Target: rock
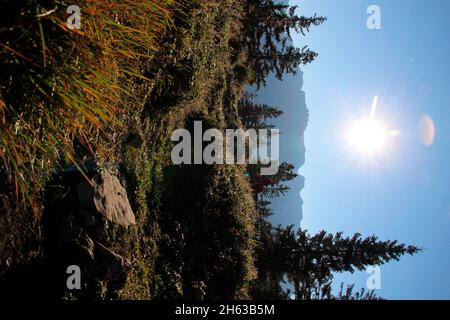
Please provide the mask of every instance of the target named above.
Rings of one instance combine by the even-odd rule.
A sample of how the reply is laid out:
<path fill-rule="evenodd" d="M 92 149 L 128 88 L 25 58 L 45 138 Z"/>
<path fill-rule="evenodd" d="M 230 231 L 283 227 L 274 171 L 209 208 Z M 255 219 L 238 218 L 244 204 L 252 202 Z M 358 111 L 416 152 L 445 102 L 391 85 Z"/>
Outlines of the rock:
<path fill-rule="evenodd" d="M 90 260 L 94 260 L 94 243 L 92 239 L 88 236 L 86 232 L 84 232 L 81 228 L 81 232 L 79 232 L 76 239 L 75 238 L 75 242 L 81 253 Z"/>
<path fill-rule="evenodd" d="M 87 182 L 83 181 L 77 186 L 78 202 L 79 206 L 87 210 L 93 210 L 106 218 L 110 221 L 123 226 L 128 226 L 136 223 L 134 214 L 131 208 L 126 191 L 122 186 L 118 178 L 105 170 L 93 176 L 91 185 Z"/>
<path fill-rule="evenodd" d="M 64 255 L 65 254 L 69 253 L 67 250 L 70 250 L 71 255 L 81 259 L 84 261 L 94 260 L 94 253 L 95 247 L 94 242 L 89 236 L 83 229 L 79 227 L 73 226 L 70 220 L 67 220 L 61 225 L 60 246 L 64 251 Z"/>
<path fill-rule="evenodd" d="M 80 209 L 78 213 L 78 214 L 81 218 L 83 223 L 83 226 L 87 228 L 91 228 L 96 227 L 98 223 L 97 222 L 96 216 L 87 211 Z"/>
<path fill-rule="evenodd" d="M 127 260 L 120 255 L 114 252 L 98 242 L 96 242 L 97 257 L 101 259 L 106 262 L 107 276 L 109 280 L 117 280 L 122 278 L 126 275 L 129 268 L 129 264 Z"/>
<path fill-rule="evenodd" d="M 118 178 L 112 175 L 107 171 L 103 171 L 93 177 L 94 185 L 94 201 L 95 207 L 98 213 L 104 216 L 109 220 L 124 226 L 128 226 L 136 223 L 134 214 L 131 208 L 126 191 L 122 186 Z"/>
<path fill-rule="evenodd" d="M 92 185 L 85 181 L 81 181 L 77 187 L 78 201 L 78 205 L 83 208 L 88 209 L 94 209 L 95 207 L 93 200 L 94 194 L 94 189 Z"/>

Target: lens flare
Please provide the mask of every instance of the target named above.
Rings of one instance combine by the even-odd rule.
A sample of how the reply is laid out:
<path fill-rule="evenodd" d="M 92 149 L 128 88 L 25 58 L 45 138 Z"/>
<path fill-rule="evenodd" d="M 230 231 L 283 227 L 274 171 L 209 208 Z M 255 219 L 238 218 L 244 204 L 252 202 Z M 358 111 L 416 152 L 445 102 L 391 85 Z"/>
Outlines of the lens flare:
<path fill-rule="evenodd" d="M 382 124 L 373 120 L 367 120 L 355 124 L 349 132 L 349 140 L 353 148 L 357 150 L 365 153 L 369 153 L 378 152 L 382 150 L 386 142 L 387 132 Z"/>
<path fill-rule="evenodd" d="M 433 145 L 435 139 L 436 133 L 434 122 L 430 116 L 426 115 L 422 116 L 422 117 L 420 121 L 419 132 L 421 142 L 426 146 L 429 147 Z"/>

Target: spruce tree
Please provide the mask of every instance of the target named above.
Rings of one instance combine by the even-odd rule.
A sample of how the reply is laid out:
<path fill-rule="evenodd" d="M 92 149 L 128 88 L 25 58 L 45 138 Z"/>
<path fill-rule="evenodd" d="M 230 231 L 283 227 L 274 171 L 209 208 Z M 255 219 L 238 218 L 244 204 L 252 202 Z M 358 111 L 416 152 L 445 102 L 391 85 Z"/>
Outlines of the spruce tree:
<path fill-rule="evenodd" d="M 273 128 L 273 125 L 267 123 L 267 120 L 277 118 L 283 114 L 282 111 L 274 107 L 269 106 L 265 104 L 258 104 L 253 102 L 254 95 L 249 93 L 245 93 L 241 99 L 238 105 L 238 113 L 244 127 L 248 129 L 268 129 Z"/>
<path fill-rule="evenodd" d="M 248 2 L 248 13 L 244 22 L 245 34 L 245 43 L 250 64 L 253 69 L 255 76 L 254 81 L 258 88 L 265 84 L 265 79 L 269 73 L 274 73 L 277 78 L 281 80 L 284 74 L 295 74 L 300 65 L 310 63 L 316 58 L 317 54 L 306 47 L 300 49 L 293 46 L 292 42 L 291 31 L 293 30 L 304 35 L 309 31 L 310 26 L 318 26 L 324 22 L 327 18 L 315 16 L 309 17 L 299 16 L 295 14 L 297 7 L 290 7 L 287 5 L 275 3 L 271 0 L 254 0 Z"/>
<path fill-rule="evenodd" d="M 400 244 L 395 240 L 380 241 L 377 236 L 373 235 L 365 238 L 361 238 L 361 234 L 357 233 L 350 237 L 343 237 L 343 233 L 339 232 L 334 235 L 325 231 L 321 231 L 311 237 L 305 230 L 298 230 L 296 234 L 291 227 L 287 228 L 279 228 L 276 230 L 280 246 L 288 246 L 290 254 L 286 257 L 290 264 L 291 272 L 320 271 L 327 275 L 333 272 L 349 272 L 353 273 L 356 270 L 363 270 L 370 265 L 381 265 L 392 260 L 398 261 L 400 257 L 406 254 L 412 255 L 417 253 L 421 250 L 414 246 L 407 246 L 404 244 Z"/>
<path fill-rule="evenodd" d="M 327 291 L 335 273 L 360 271 L 371 265 L 381 265 L 393 260 L 397 261 L 405 254 L 413 255 L 422 250 L 416 247 L 400 244 L 395 240 L 380 241 L 377 236 L 370 236 L 363 239 L 358 232 L 351 237 L 344 237 L 342 231 L 334 234 L 321 231 L 314 235 L 310 235 L 304 230 L 294 231 L 293 226 L 279 227 L 265 232 L 265 237 L 271 237 L 270 242 L 266 239 L 264 243 L 270 243 L 266 250 L 261 248 L 263 259 L 258 260 L 258 267 L 266 273 L 271 273 L 286 276 L 293 287 L 296 298 L 301 299 L 307 299 L 327 296 Z M 284 263 L 279 263 L 280 259 Z"/>
<path fill-rule="evenodd" d="M 291 181 L 299 175 L 293 172 L 294 166 L 286 162 L 280 163 L 280 165 L 276 174 L 269 177 L 271 178 L 272 184 L 267 186 L 263 188 L 262 196 L 266 197 L 271 198 L 279 197 L 285 195 L 290 188 L 283 182 Z"/>

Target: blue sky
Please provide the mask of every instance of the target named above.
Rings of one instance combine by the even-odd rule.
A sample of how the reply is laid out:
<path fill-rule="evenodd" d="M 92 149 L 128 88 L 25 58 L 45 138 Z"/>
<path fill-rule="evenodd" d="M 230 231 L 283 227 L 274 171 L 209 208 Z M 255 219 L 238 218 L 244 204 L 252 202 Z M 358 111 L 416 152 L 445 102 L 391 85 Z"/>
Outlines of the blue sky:
<path fill-rule="evenodd" d="M 303 86 L 310 115 L 305 134 L 306 162 L 298 171 L 306 178 L 305 187 L 301 193 L 303 200 L 303 214 L 302 227 L 313 232 L 324 229 L 330 232 L 343 231 L 348 235 L 359 232 L 365 235 L 377 234 L 381 239 L 392 239 L 426 248 L 425 252 L 413 257 L 405 257 L 399 262 L 390 263 L 381 267 L 381 289 L 376 292 L 387 299 L 450 299 L 450 172 L 450 23 L 450 1 L 444 0 L 341 0 L 294 0 L 289 3 L 299 5 L 301 14 L 310 15 L 315 13 L 328 17 L 328 21 L 320 27 L 314 27 L 306 37 L 294 37 L 294 43 L 299 46 L 307 45 L 319 53 L 318 60 L 303 69 Z M 374 95 L 379 97 L 376 115 L 385 126 L 397 132 L 377 155 L 364 155 L 348 146 L 346 133 L 358 117 L 369 115 Z M 300 202 L 297 189 L 293 188 L 285 200 L 274 202 L 277 222 L 290 224 L 298 218 Z M 432 146 L 425 146 L 418 135 L 420 119 L 425 115 L 433 120 L 436 133 Z M 366 25 L 368 5 L 377 4 L 381 9 L 382 30 L 369 30 Z M 339 275 L 334 279 L 365 287 L 368 275 L 363 272 L 352 275 Z"/>

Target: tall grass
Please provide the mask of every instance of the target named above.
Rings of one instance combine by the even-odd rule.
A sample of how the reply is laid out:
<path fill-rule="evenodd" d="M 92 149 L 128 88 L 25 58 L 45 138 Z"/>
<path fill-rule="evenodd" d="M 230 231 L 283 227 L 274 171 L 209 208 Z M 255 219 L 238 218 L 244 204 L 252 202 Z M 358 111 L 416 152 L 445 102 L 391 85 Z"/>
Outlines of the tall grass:
<path fill-rule="evenodd" d="M 81 10 L 81 29 L 70 30 L 66 24 L 68 3 L 61 1 L 12 0 L 4 2 L 1 15 L 0 44 L 0 177 L 4 176 L 2 183 L 13 187 L 18 203 L 36 208 L 36 200 L 51 172 L 62 161 L 77 163 L 83 155 L 78 150 L 84 150 L 84 155 L 94 154 L 99 157 L 109 157 L 107 145 L 107 131 L 116 126 L 121 126 L 124 117 L 134 109 L 133 101 L 134 87 L 137 81 L 151 83 L 151 79 L 143 76 L 143 66 L 151 62 L 161 48 L 160 39 L 172 25 L 172 19 L 176 6 L 173 0 L 78 0 L 77 4 Z"/>

